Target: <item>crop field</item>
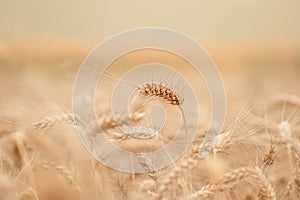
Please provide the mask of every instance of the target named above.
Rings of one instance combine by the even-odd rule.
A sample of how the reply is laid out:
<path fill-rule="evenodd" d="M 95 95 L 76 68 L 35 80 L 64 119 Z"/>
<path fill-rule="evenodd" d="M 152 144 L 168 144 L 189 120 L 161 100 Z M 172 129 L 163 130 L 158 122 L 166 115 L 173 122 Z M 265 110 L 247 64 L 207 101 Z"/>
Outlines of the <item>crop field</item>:
<path fill-rule="evenodd" d="M 97 43 L 93 42 L 85 43 L 66 41 L 58 38 L 33 41 L 0 42 L 0 200 L 67 200 L 126 199 L 130 200 L 147 199 L 151 200 L 176 199 L 184 200 L 201 199 L 233 199 L 240 200 L 263 199 L 300 199 L 300 45 L 281 43 L 271 45 L 251 44 L 203 44 L 217 66 L 224 83 L 227 99 L 226 121 L 217 144 L 207 157 L 201 160 L 198 156 L 210 123 L 211 111 L 210 97 L 201 76 L 195 76 L 194 69 L 182 59 L 168 53 L 149 50 L 137 51 L 120 58 L 110 66 L 109 70 L 99 83 L 96 93 L 95 107 L 97 111 L 98 125 L 113 144 L 134 153 L 154 151 L 172 140 L 181 114 L 177 106 L 180 102 L 181 91 L 165 97 L 165 92 L 158 98 L 154 98 L 155 104 L 162 104 L 167 110 L 165 127 L 159 136 L 148 139 L 137 139 L 122 132 L 118 127 L 118 118 L 113 118 L 109 112 L 111 92 L 119 78 L 133 66 L 151 62 L 165 63 L 184 75 L 195 91 L 201 113 L 194 141 L 183 156 L 171 165 L 160 170 L 142 174 L 121 172 L 106 166 L 94 158 L 84 147 L 79 138 L 74 125 L 75 120 L 72 111 L 73 88 L 77 73 L 83 60 Z M 164 83 L 165 86 L 146 85 L 143 89 L 144 94 L 149 94 L 153 86 L 165 91 L 173 85 L 181 83 L 171 75 L 153 73 L 145 82 Z M 154 100 L 145 95 L 137 99 L 140 103 L 136 119 L 134 113 L 130 118 L 146 125 L 149 117 L 146 108 L 152 106 L 145 103 Z M 151 163 L 142 160 L 147 168 L 151 168 Z M 131 84 L 124 81 L 120 84 Z"/>

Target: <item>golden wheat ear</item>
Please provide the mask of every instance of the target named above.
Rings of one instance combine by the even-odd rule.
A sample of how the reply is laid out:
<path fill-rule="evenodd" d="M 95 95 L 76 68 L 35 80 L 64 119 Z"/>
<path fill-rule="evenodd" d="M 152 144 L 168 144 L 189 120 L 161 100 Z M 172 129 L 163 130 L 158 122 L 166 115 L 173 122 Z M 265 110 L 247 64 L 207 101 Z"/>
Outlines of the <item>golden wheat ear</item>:
<path fill-rule="evenodd" d="M 63 122 L 69 124 L 75 124 L 75 118 L 73 114 L 74 113 L 62 113 L 64 114 L 60 114 L 48 116 L 43 118 L 39 121 L 34 123 L 33 126 L 36 129 L 44 129 L 52 127 L 58 124 Z"/>
<path fill-rule="evenodd" d="M 191 157 L 187 157 L 183 162 L 164 178 L 158 187 L 157 194 L 157 199 L 160 200 L 164 199 L 164 197 L 166 193 L 170 188 L 173 184 L 175 182 L 182 176 L 190 170 L 192 170 L 198 163 L 199 162 L 195 159 Z"/>
<path fill-rule="evenodd" d="M 165 85 L 161 84 L 153 83 L 145 83 L 147 84 L 140 86 L 139 91 L 142 95 L 147 96 L 158 98 L 164 100 L 168 103 L 172 105 L 177 105 L 181 112 L 184 122 L 185 129 L 187 141 L 188 143 L 189 133 L 186 120 L 182 106 L 184 98 L 179 95 L 178 92 L 175 91 Z M 214 147 L 219 141 L 221 137 L 221 134 L 211 131 L 209 131 L 200 147 L 199 157 L 202 159 L 206 157 L 213 149 Z"/>
<path fill-rule="evenodd" d="M 182 99 L 177 92 L 173 90 L 167 86 L 160 83 L 161 84 L 153 83 L 148 83 L 143 85 L 139 88 L 139 92 L 144 95 L 149 96 L 156 97 L 164 100 L 168 103 L 172 104 L 173 105 L 182 105 L 183 101 Z"/>
<path fill-rule="evenodd" d="M 277 148 L 277 146 L 273 144 L 272 140 L 271 143 L 267 152 L 265 153 L 262 165 L 262 168 L 264 171 L 273 164 L 276 158 Z"/>
<path fill-rule="evenodd" d="M 243 167 L 230 171 L 226 173 L 220 178 L 214 181 L 214 182 L 202 187 L 199 191 L 188 196 L 188 199 L 196 199 L 203 196 L 204 197 L 210 197 L 214 194 L 218 192 L 223 192 L 231 188 L 230 185 L 238 182 L 244 179 L 252 178 L 257 186 L 259 190 L 258 195 L 259 199 L 274 200 L 276 200 L 276 194 L 274 188 L 266 178 L 262 171 L 258 168 L 246 167 Z"/>
<path fill-rule="evenodd" d="M 166 103 L 171 105 L 178 106 L 184 121 L 184 126 L 186 134 L 186 141 L 188 145 L 189 136 L 189 133 L 187 125 L 187 123 L 183 108 L 182 106 L 184 102 L 184 98 L 176 91 L 170 87 L 161 83 L 157 83 L 151 82 L 153 83 L 147 83 L 143 85 L 138 88 L 138 93 L 145 97 L 148 97 L 161 100 Z"/>

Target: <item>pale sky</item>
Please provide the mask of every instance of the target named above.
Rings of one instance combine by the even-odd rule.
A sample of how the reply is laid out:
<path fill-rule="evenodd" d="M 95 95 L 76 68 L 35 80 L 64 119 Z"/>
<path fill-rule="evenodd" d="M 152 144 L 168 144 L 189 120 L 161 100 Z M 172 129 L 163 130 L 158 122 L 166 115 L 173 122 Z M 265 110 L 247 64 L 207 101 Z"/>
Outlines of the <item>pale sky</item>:
<path fill-rule="evenodd" d="M 60 0 L 53 0 L 49 1 L 41 0 L 0 0 L 0 40 L 10 40 L 26 38 L 37 38 L 47 36 L 56 36 L 71 39 L 96 39 L 109 36 L 116 33 L 137 27 L 148 26 L 164 27 L 174 29 L 194 37 L 209 41 L 243 41 L 247 42 L 256 41 L 292 41 L 300 42 L 300 0 L 100 0 L 96 1 Z"/>

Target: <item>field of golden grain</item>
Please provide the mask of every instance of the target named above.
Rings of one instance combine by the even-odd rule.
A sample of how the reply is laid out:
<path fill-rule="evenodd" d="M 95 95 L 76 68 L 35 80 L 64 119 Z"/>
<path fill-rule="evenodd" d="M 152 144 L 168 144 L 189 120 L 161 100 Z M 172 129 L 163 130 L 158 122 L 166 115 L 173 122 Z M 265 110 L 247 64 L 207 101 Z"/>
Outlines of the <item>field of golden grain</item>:
<path fill-rule="evenodd" d="M 227 98 L 227 113 L 225 126 L 220 140 L 208 157 L 202 159 L 198 159 L 199 146 L 206 134 L 210 117 L 210 106 L 209 99 L 200 86 L 198 97 L 203 116 L 194 143 L 186 155 L 167 168 L 145 174 L 122 173 L 110 168 L 95 160 L 83 147 L 72 124 L 72 95 L 75 78 L 80 65 L 96 43 L 84 44 L 55 40 L 0 43 L 0 157 L 0 199 L 5 200 L 38 199 L 42 200 L 125 199 L 242 199 L 300 199 L 300 54 L 300 46 L 292 44 L 261 45 L 257 44 L 229 45 L 203 44 L 217 65 L 224 82 Z M 134 151 L 134 148 L 151 148 L 155 141 L 142 143 L 139 141 L 129 142 L 132 138 L 116 138 L 111 141 Z M 157 56 L 146 56 L 141 52 L 114 63 L 126 71 L 126 66 L 149 60 Z M 102 113 L 109 102 L 101 101 L 96 105 Z M 170 65 L 178 63 L 167 56 L 159 54 Z M 202 80 L 196 78 L 192 80 L 196 84 Z M 179 71 L 184 65 L 177 66 Z M 176 123 L 176 118 L 171 123 Z"/>

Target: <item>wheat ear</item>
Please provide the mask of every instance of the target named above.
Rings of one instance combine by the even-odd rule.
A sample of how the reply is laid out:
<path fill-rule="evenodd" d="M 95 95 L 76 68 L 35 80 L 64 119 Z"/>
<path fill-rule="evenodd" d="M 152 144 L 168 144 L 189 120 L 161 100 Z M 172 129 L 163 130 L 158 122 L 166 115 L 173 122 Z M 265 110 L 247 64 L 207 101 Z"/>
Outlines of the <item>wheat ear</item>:
<path fill-rule="evenodd" d="M 273 164 L 276 157 L 277 148 L 273 143 L 272 141 L 267 152 L 264 157 L 262 167 L 263 170 L 267 170 L 265 169 L 267 168 Z"/>
<path fill-rule="evenodd" d="M 138 89 L 141 94 L 148 96 L 157 97 L 165 100 L 169 103 L 173 105 L 182 105 L 183 101 L 183 100 L 179 95 L 179 94 L 170 88 L 162 84 L 150 83 L 148 83 L 143 85 Z"/>
<path fill-rule="evenodd" d="M 258 195 L 259 199 L 268 200 L 275 200 L 276 198 L 275 190 L 266 178 L 261 169 L 257 168 L 255 168 L 253 175 L 256 180 L 257 183 L 259 188 L 259 192 Z"/>
<path fill-rule="evenodd" d="M 49 128 L 61 122 L 64 122 L 68 124 L 72 124 L 75 123 L 75 118 L 73 114 L 74 113 L 64 113 L 62 114 L 54 115 L 46 117 L 45 117 L 41 120 L 33 124 L 33 127 L 37 129 L 42 129 Z"/>
<path fill-rule="evenodd" d="M 169 188 L 177 179 L 183 175 L 186 171 L 191 170 L 197 165 L 197 160 L 191 157 L 190 157 L 185 160 L 176 168 L 165 178 L 163 180 L 159 186 L 158 189 L 157 193 L 157 197 L 159 200 L 163 199 L 164 195 Z"/>
<path fill-rule="evenodd" d="M 199 199 L 204 200 L 211 199 L 212 195 L 213 195 L 215 194 L 211 191 L 206 189 L 208 188 L 204 187 L 202 188 L 196 192 L 190 195 L 185 199 L 188 200 L 195 200 Z"/>
<path fill-rule="evenodd" d="M 183 97 L 179 95 L 179 93 L 167 86 L 163 84 L 159 83 L 160 84 L 154 83 L 147 83 L 139 87 L 138 92 L 144 96 L 147 96 L 156 98 L 164 100 L 169 104 L 178 106 L 179 109 L 182 115 L 184 121 L 184 125 L 186 136 L 186 143 L 188 146 L 189 133 L 187 125 L 186 119 L 182 105 L 183 105 L 184 99 Z"/>
<path fill-rule="evenodd" d="M 270 183 L 267 180 L 260 169 L 256 167 L 257 168 L 246 167 L 242 167 L 226 173 L 225 173 L 222 178 L 218 179 L 219 180 L 214 181 L 214 183 L 204 186 L 201 190 L 189 196 L 193 197 L 197 197 L 198 192 L 202 195 L 202 191 L 210 191 L 212 195 L 215 192 L 223 191 L 225 189 L 231 184 L 235 183 L 245 178 L 250 177 L 254 178 L 259 188 L 259 197 L 263 199 L 271 200 L 275 200 L 276 199 L 276 195 L 274 190 Z"/>

